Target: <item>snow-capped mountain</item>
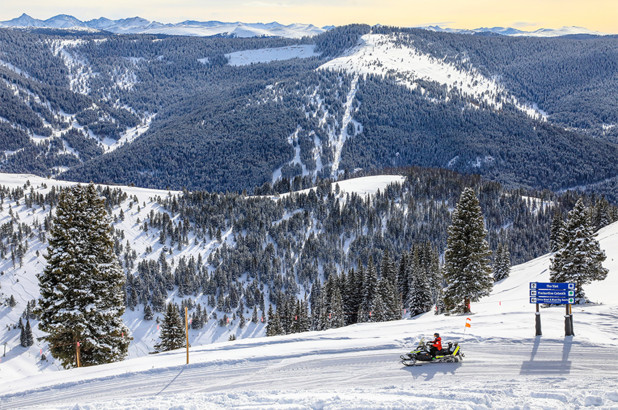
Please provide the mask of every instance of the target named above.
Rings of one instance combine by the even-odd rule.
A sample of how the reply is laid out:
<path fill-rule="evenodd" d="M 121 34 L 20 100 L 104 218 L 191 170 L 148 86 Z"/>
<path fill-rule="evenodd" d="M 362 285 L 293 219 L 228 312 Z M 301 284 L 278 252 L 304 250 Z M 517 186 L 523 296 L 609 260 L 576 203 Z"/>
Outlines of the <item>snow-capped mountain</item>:
<path fill-rule="evenodd" d="M 72 16 L 66 15 L 58 15 L 46 20 L 35 19 L 24 13 L 20 17 L 6 21 L 0 22 L 0 27 L 25 28 L 86 29 L 102 30 L 120 34 L 158 34 L 192 36 L 209 36 L 220 35 L 234 37 L 274 37 L 297 38 L 316 35 L 328 30 L 328 27 L 320 28 L 310 24 L 294 24 L 284 25 L 276 22 L 268 23 L 251 23 L 210 21 L 202 22 L 190 20 L 174 24 L 166 24 L 154 21 L 150 21 L 140 17 L 135 17 L 115 20 L 111 20 L 103 17 L 87 21 L 82 21 Z"/>
<path fill-rule="evenodd" d="M 422 26 L 422 28 L 435 31 L 464 34 L 475 34 L 490 33 L 508 36 L 519 37 L 523 36 L 536 37 L 556 37 L 568 35 L 585 35 L 604 36 L 609 34 L 592 30 L 583 27 L 575 26 L 565 26 L 556 29 L 550 28 L 542 28 L 531 31 L 526 31 L 510 27 L 482 27 L 474 29 L 463 29 L 447 28 L 435 25 L 430 26 Z"/>

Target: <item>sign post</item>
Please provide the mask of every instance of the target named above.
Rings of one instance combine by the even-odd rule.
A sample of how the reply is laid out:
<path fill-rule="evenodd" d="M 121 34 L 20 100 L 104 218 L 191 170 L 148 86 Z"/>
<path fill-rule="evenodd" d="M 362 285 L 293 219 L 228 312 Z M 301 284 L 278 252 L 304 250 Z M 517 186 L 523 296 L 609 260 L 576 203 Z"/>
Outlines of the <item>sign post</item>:
<path fill-rule="evenodd" d="M 189 344 L 188 325 L 188 308 L 189 307 L 185 306 L 185 325 L 186 345 L 186 363 L 188 366 L 189 362 Z"/>
<path fill-rule="evenodd" d="M 530 303 L 536 303 L 536 318 L 535 323 L 537 336 L 541 335 L 541 327 L 539 307 L 539 303 L 552 304 L 566 304 L 565 327 L 565 336 L 574 336 L 572 312 L 571 306 L 574 302 L 575 298 L 575 283 L 554 283 L 530 282 Z"/>

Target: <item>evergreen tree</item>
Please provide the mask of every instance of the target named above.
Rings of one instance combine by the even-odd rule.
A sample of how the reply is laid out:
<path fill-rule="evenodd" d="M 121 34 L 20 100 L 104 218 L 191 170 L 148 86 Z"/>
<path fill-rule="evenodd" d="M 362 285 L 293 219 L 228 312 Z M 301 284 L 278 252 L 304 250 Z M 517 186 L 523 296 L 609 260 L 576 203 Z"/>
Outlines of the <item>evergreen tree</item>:
<path fill-rule="evenodd" d="M 254 323 L 258 323 L 258 318 L 257 307 L 254 305 L 251 322 Z"/>
<path fill-rule="evenodd" d="M 510 258 L 510 254 L 508 250 L 507 245 L 500 243 L 497 248 L 494 260 L 494 281 L 497 282 L 502 280 L 508 277 L 510 273 L 511 263 Z"/>
<path fill-rule="evenodd" d="M 383 289 L 386 282 L 385 280 L 380 280 L 378 288 L 374 295 L 371 307 L 371 315 L 369 319 L 372 322 L 380 322 L 388 320 L 387 312 L 387 308 L 383 300 L 382 294 L 385 293 Z"/>
<path fill-rule="evenodd" d="M 603 197 L 595 203 L 595 205 L 592 211 L 592 224 L 595 231 L 600 229 L 612 223 L 613 221 L 611 214 L 610 206 L 607 200 Z"/>
<path fill-rule="evenodd" d="M 85 366 L 118 361 L 126 357 L 130 340 L 129 331 L 122 321 L 122 315 L 125 310 L 125 299 L 123 289 L 125 277 L 115 256 L 110 219 L 105 208 L 104 199 L 99 197 L 94 185 L 84 186 L 78 185 L 63 190 L 59 197 L 50 235 L 46 266 L 42 274 L 38 275 L 41 297 L 39 301 L 40 329 L 48 334 L 43 339 L 49 343 L 51 354 L 61 362 L 64 367 L 73 367 L 76 359 L 76 343 L 80 342 L 80 362 Z"/>
<path fill-rule="evenodd" d="M 279 316 L 277 313 L 273 313 L 272 305 L 269 305 L 267 321 L 266 330 L 266 336 L 273 336 L 281 334 L 281 330 L 282 332 Z"/>
<path fill-rule="evenodd" d="M 369 315 L 372 310 L 373 304 L 373 300 L 377 292 L 378 279 L 372 257 L 371 256 L 362 282 L 362 298 L 358 320 L 360 322 L 372 320 Z M 382 300 L 380 304 L 384 304 Z"/>
<path fill-rule="evenodd" d="M 34 340 L 32 331 L 30 323 L 28 319 L 27 318 L 26 324 L 22 329 L 22 331 L 20 337 L 20 341 L 22 346 L 24 347 L 28 347 L 33 345 L 34 344 Z"/>
<path fill-rule="evenodd" d="M 330 299 L 330 311 L 328 314 L 328 328 L 334 328 L 341 327 L 345 325 L 345 321 L 343 309 L 343 303 L 341 293 L 338 287 L 334 287 Z"/>
<path fill-rule="evenodd" d="M 400 300 L 404 301 L 404 302 L 408 300 L 408 287 L 409 279 L 407 275 L 407 271 L 408 257 L 407 253 L 404 251 L 401 256 L 399 266 L 397 277 L 397 281 L 398 285 L 397 289 L 398 291 Z"/>
<path fill-rule="evenodd" d="M 554 214 L 550 230 L 550 252 L 556 252 L 564 246 L 564 241 L 565 237 L 564 232 L 564 224 L 562 214 L 558 209 Z"/>
<path fill-rule="evenodd" d="M 565 227 L 565 234 L 566 242 L 563 248 L 556 252 L 552 259 L 550 269 L 550 282 L 576 282 L 576 299 L 581 303 L 585 302 L 585 294 L 582 286 L 596 280 L 605 280 L 608 270 L 601 265 L 606 258 L 605 253 L 600 249 L 599 242 L 595 239 L 586 208 L 583 202 L 580 198 L 568 215 Z"/>
<path fill-rule="evenodd" d="M 426 312 L 430 310 L 432 305 L 431 294 L 431 290 L 425 269 L 421 262 L 418 247 L 414 248 L 411 263 L 411 280 L 409 286 L 409 298 L 407 304 L 410 310 L 412 316 L 418 315 Z"/>
<path fill-rule="evenodd" d="M 25 326 L 24 326 L 22 321 L 20 317 L 17 327 L 20 329 L 20 345 L 23 347 L 27 347 L 26 341 Z"/>
<path fill-rule="evenodd" d="M 448 229 L 447 247 L 445 253 L 444 277 L 447 283 L 444 293 L 446 304 L 449 310 L 469 311 L 470 302 L 477 301 L 482 297 L 489 295 L 493 285 L 492 270 L 489 261 L 491 254 L 486 238 L 487 232 L 484 226 L 483 216 L 478 199 L 471 188 L 465 188 L 460 197 L 458 204 L 452 214 L 452 223 Z"/>
<path fill-rule="evenodd" d="M 146 305 L 144 309 L 144 320 L 150 321 L 154 318 L 152 309 L 150 305 Z"/>
<path fill-rule="evenodd" d="M 186 338 L 184 325 L 177 306 L 173 303 L 169 303 L 161 326 L 160 340 L 154 347 L 157 351 L 161 352 L 178 349 L 186 346 Z"/>

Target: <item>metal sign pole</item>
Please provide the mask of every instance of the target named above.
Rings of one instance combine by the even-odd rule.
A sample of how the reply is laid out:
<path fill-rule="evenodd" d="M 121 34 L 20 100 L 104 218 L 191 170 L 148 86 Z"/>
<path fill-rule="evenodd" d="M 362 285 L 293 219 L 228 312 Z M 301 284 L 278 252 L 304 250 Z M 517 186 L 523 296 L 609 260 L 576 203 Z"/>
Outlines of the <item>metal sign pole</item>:
<path fill-rule="evenodd" d="M 572 317 L 572 313 L 571 304 L 567 304 L 566 306 L 565 325 L 565 336 L 574 336 Z"/>
<path fill-rule="evenodd" d="M 185 308 L 185 323 L 186 343 L 186 364 L 189 364 L 189 345 L 188 326 L 188 309 L 186 305 Z"/>
<path fill-rule="evenodd" d="M 540 336 L 542 335 L 541 326 L 541 318 L 539 309 L 539 305 L 537 302 L 536 307 L 535 322 L 536 332 L 536 336 Z"/>

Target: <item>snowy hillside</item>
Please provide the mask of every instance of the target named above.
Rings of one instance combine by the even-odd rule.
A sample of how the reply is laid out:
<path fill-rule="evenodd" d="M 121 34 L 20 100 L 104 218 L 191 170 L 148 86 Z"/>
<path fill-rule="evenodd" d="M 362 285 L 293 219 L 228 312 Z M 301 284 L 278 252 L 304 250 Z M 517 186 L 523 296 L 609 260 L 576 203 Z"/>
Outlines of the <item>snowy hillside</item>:
<path fill-rule="evenodd" d="M 425 93 L 422 81 L 434 82 L 445 87 L 449 93 L 455 91 L 476 100 L 476 105 L 483 103 L 498 110 L 502 108 L 504 103 L 511 103 L 534 118 L 543 119 L 546 115 L 536 108 L 521 104 L 495 79 L 485 77 L 473 68 L 463 69 L 424 53 L 414 47 L 413 41 L 401 34 L 367 34 L 362 36 L 357 46 L 349 50 L 342 56 L 331 60 L 322 65 L 320 69 L 343 71 L 363 75 L 375 75 L 394 78 L 398 83 L 412 90 L 420 89 L 421 93 Z M 445 98 L 449 99 L 448 93 Z"/>
<path fill-rule="evenodd" d="M 24 348 L 19 345 L 19 329 L 13 327 L 19 320 L 28 302 L 39 297 L 38 282 L 36 276 L 45 266 L 46 243 L 42 243 L 39 235 L 44 234 L 41 226 L 50 212 L 49 206 L 43 207 L 35 205 L 29 209 L 25 199 L 16 200 L 5 197 L 0 210 L 0 224 L 6 233 L 11 221 L 19 221 L 22 230 L 27 239 L 28 246 L 21 261 L 19 257 L 12 259 L 10 251 L 0 259 L 0 302 L 4 301 L 13 295 L 17 303 L 13 309 L 2 304 L 0 310 L 0 344 L 7 343 L 7 356 L 1 359 L 0 364 L 12 362 L 15 366 L 0 372 L 0 379 L 8 375 L 12 377 L 56 370 L 58 366 L 51 358 L 44 343 L 36 341 L 33 347 Z M 181 193 L 177 191 L 164 191 L 122 186 L 111 186 L 127 194 L 128 198 L 112 209 L 115 230 L 121 234 L 117 239 L 125 255 L 135 253 L 137 261 L 159 259 L 163 249 L 168 249 L 169 241 L 164 245 L 160 243 L 160 233 L 158 229 L 143 230 L 141 226 L 152 212 L 166 212 L 156 200 Z M 218 323 L 217 312 L 221 318 L 223 311 L 210 310 L 204 328 L 197 330 L 191 329 L 191 343 L 197 345 L 226 341 L 232 334 L 241 339 L 265 335 L 261 311 L 258 324 L 249 322 L 243 329 L 234 315 L 223 327 Z M 129 349 L 129 358 L 145 356 L 154 350 L 153 346 L 158 340 L 158 325 L 156 321 L 143 320 L 143 309 L 140 304 L 135 310 L 127 309 L 124 318 L 134 338 Z M 180 260 L 201 257 L 206 260 L 215 252 L 234 243 L 232 230 L 223 233 L 221 242 L 213 238 L 198 246 L 195 236 L 191 235 L 188 246 L 184 246 L 181 250 L 175 249 L 166 258 L 170 266 L 177 266 Z M 12 190 L 22 189 L 30 194 L 49 194 L 53 188 L 58 189 L 75 183 L 43 178 L 31 175 L 0 174 L 0 185 Z M 355 193 L 362 195 L 371 195 L 393 183 L 402 183 L 403 177 L 394 175 L 359 178 L 340 182 L 341 195 Z M 168 300 L 179 303 L 184 299 L 173 291 Z M 49 361 L 39 363 L 40 354 L 46 354 Z M 41 336 L 36 326 L 32 326 L 35 338 Z M 174 220 L 180 221 L 179 215 L 172 215 Z"/>
<path fill-rule="evenodd" d="M 247 50 L 226 54 L 229 64 L 233 66 L 241 66 L 259 63 L 267 63 L 275 61 L 287 60 L 297 58 L 305 58 L 319 56 L 319 54 L 315 52 L 315 45 L 296 45 L 294 46 L 290 46 L 275 48 Z"/>
<path fill-rule="evenodd" d="M 543 337 L 534 337 L 534 306 L 528 303 L 529 281 L 548 281 L 549 255 L 512 268 L 510 277 L 497 284 L 490 296 L 472 305 L 472 315 L 438 316 L 428 313 L 415 318 L 383 323 L 360 324 L 326 331 L 203 345 L 192 343 L 190 365 L 185 365 L 185 350 L 145 357 L 108 365 L 50 373 L 48 369 L 41 369 L 27 378 L 17 369 L 35 358 L 16 357 L 9 352 L 2 363 L 2 389 L 0 403 L 7 407 L 43 406 L 50 408 L 156 407 L 223 408 L 234 406 L 281 408 L 388 408 L 397 407 L 466 408 L 574 408 L 593 406 L 612 408 L 618 405 L 618 358 L 614 353 L 618 345 L 618 301 L 615 297 L 618 284 L 618 222 L 598 232 L 598 238 L 608 257 L 605 264 L 610 273 L 605 281 L 585 288 L 590 298 L 599 304 L 573 307 L 575 337 L 564 338 L 564 307 L 542 308 Z M 398 360 L 399 355 L 411 349 L 421 336 L 428 336 L 439 331 L 445 341 L 459 341 L 465 356 L 463 363 L 425 365 L 416 367 L 403 367 Z"/>

